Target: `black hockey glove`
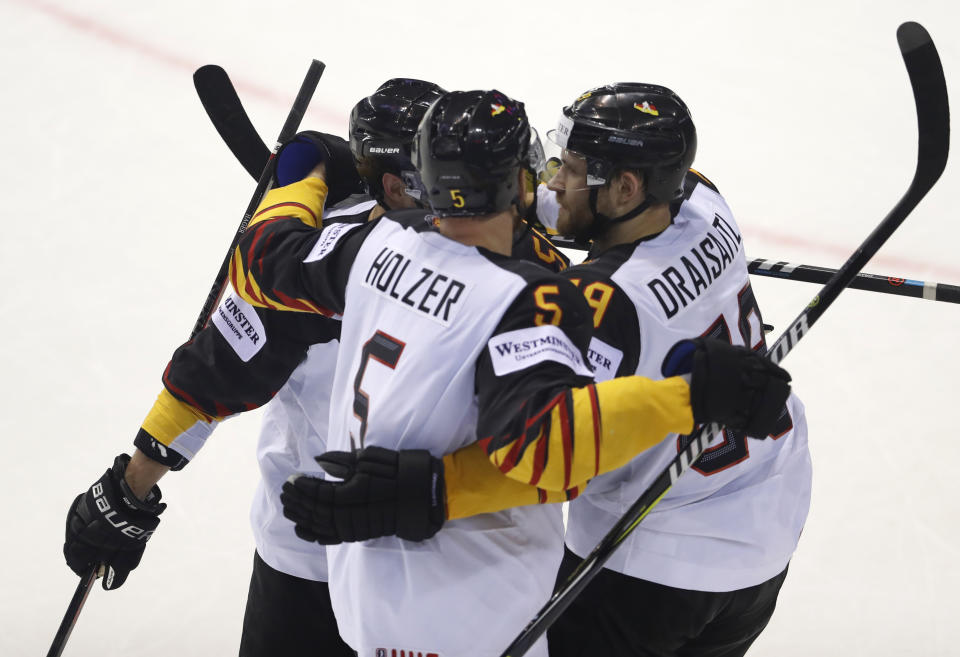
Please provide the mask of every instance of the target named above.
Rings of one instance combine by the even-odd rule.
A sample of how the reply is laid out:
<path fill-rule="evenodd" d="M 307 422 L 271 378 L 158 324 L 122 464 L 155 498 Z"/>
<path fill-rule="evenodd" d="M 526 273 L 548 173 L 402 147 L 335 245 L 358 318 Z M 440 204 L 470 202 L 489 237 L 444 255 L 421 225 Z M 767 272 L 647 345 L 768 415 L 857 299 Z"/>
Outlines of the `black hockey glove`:
<path fill-rule="evenodd" d="M 325 471 L 344 481 L 329 481 L 300 474 L 284 484 L 281 499 L 286 517 L 295 523 L 295 532 L 301 539 L 326 544 L 362 541 L 385 536 L 396 536 L 407 540 L 420 541 L 430 538 L 441 528 L 445 519 L 445 496 L 442 460 L 432 457 L 427 450 L 408 450 L 396 451 L 374 446 L 354 452 L 328 452 L 316 458 Z"/>
<path fill-rule="evenodd" d="M 312 131 L 302 131 L 278 150 L 274 177 L 277 186 L 285 186 L 301 180 L 315 167 L 322 162 L 326 164 L 325 181 L 328 187 L 326 206 L 331 207 L 353 194 L 364 192 L 363 184 L 356 170 L 352 154 L 346 141 L 334 135 Z"/>
<path fill-rule="evenodd" d="M 690 397 L 694 420 L 698 423 L 718 422 L 732 429 L 742 431 L 750 437 L 764 438 L 774 430 L 790 391 L 790 374 L 760 354 L 744 347 L 734 346 L 719 340 L 699 338 L 679 342 L 671 348 L 664 361 L 663 374 L 668 375 L 691 373 Z"/>
<path fill-rule="evenodd" d="M 167 506 L 160 502 L 161 493 L 157 485 L 152 488 L 145 501 L 140 501 L 132 492 L 124 479 L 124 473 L 130 458 L 126 453 L 117 456 L 112 467 L 87 491 L 79 495 L 71 505 L 67 516 L 64 552 L 67 564 L 74 572 L 81 576 L 92 567 L 102 563 L 105 567 L 102 585 L 105 590 L 118 589 L 133 569 L 138 565 L 148 540 L 159 524 L 159 516 Z"/>

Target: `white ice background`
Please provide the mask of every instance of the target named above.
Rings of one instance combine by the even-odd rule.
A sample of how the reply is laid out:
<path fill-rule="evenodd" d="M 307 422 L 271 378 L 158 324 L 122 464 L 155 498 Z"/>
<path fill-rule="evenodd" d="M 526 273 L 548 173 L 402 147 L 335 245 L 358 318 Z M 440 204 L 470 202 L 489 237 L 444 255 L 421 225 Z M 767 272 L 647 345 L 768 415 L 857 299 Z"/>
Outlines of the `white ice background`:
<path fill-rule="evenodd" d="M 0 262 L 0 656 L 44 655 L 77 582 L 61 556 L 66 506 L 126 450 L 160 387 L 160 376 L 172 350 L 187 337 L 254 187 L 220 141 L 194 95 L 190 73 L 204 63 L 220 63 L 232 74 L 255 124 L 271 144 L 312 57 L 328 65 L 303 126 L 344 134 L 350 106 L 390 76 L 422 77 L 458 89 L 495 87 L 526 102 L 534 126 L 551 129 L 561 106 L 592 86 L 615 81 L 654 81 L 674 88 L 691 106 L 701 141 L 695 166 L 716 182 L 733 207 L 747 241 L 747 255 L 838 267 L 897 201 L 914 173 L 916 133 L 912 96 L 894 34 L 905 19 L 925 24 L 938 46 L 956 106 L 960 101 L 960 10 L 953 0 L 868 0 L 608 2 L 321 2 L 210 0 L 152 2 L 0 0 L 0 126 L 2 198 Z M 785 362 L 807 407 L 815 472 L 812 510 L 773 619 L 750 656 L 943 656 L 960 654 L 956 635 L 960 585 L 960 440 L 956 429 L 959 305 L 847 290 Z M 253 447 L 260 417 L 252 413 L 224 424 L 192 465 L 161 482 L 169 507 L 140 567 L 118 591 L 93 590 L 64 654 L 68 656 L 236 655 L 253 549 L 246 513 L 257 476 Z M 870 272 L 959 284 L 958 167 L 954 160 L 940 182 L 865 270 Z M 782 330 L 818 289 L 814 285 L 753 277 L 765 320 Z"/>

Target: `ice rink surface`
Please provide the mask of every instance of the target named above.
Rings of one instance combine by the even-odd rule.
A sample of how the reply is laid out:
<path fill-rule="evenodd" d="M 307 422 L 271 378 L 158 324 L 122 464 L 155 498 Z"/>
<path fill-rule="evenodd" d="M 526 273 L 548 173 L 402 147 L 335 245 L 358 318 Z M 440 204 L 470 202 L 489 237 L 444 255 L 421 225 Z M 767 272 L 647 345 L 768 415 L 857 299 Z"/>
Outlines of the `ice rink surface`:
<path fill-rule="evenodd" d="M 187 337 L 254 187 L 218 139 L 194 94 L 190 75 L 200 64 L 220 63 L 232 74 L 255 125 L 272 144 L 312 57 L 328 66 L 303 126 L 344 134 L 350 106 L 390 76 L 420 77 L 460 89 L 495 87 L 523 101 L 540 132 L 552 128 L 560 107 L 591 86 L 625 80 L 663 83 L 677 91 L 691 106 L 701 141 L 696 164 L 724 192 L 744 231 L 748 256 L 838 267 L 900 197 L 912 175 L 917 144 L 913 102 L 894 32 L 905 19 L 925 24 L 938 46 L 956 106 L 960 101 L 960 10 L 952 0 L 761 2 L 418 3 L 203 0 L 157 2 L 0 0 L 0 62 L 3 204 L 0 395 L 3 584 L 0 588 L 0 656 L 44 655 L 77 582 L 61 557 L 65 509 L 130 443 L 160 387 L 160 376 L 172 350 Z M 815 472 L 811 514 L 771 624 L 749 653 L 751 657 L 960 656 L 956 631 L 960 582 L 960 441 L 955 432 L 960 306 L 847 290 L 785 363 L 807 408 Z M 257 476 L 254 452 L 258 413 L 222 425 L 193 465 L 161 482 L 169 506 L 139 568 L 118 592 L 93 591 L 64 655 L 208 656 L 236 654 L 253 550 L 246 514 Z M 939 184 L 867 267 L 868 272 L 960 284 L 957 153 Z M 782 330 L 816 292 L 815 285 L 753 278 L 765 320 Z"/>

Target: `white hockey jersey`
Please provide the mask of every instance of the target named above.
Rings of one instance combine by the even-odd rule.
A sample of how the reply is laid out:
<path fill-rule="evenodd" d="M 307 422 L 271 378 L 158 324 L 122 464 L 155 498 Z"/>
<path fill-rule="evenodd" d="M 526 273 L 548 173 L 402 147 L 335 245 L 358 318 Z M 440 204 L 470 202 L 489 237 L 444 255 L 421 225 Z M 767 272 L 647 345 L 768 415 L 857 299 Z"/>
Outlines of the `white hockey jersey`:
<path fill-rule="evenodd" d="M 588 310 L 575 287 L 545 269 L 446 239 L 421 219 L 417 227 L 385 217 L 366 225 L 334 224 L 305 243 L 287 223 L 255 226 L 239 253 L 255 265 L 234 276 L 234 286 L 248 291 L 251 299 L 343 315 L 340 349 L 332 393 L 327 449 L 345 450 L 376 444 L 394 449 L 427 448 L 437 457 L 477 440 L 479 430 L 494 440 L 506 440 L 502 425 L 530 400 L 524 390 L 588 385 L 592 377 L 584 359 L 589 339 Z M 466 657 L 497 653 L 550 596 L 562 552 L 562 517 L 558 505 L 540 505 L 449 521 L 434 538 L 417 544 L 392 537 L 328 548 L 331 599 L 343 638 L 363 655 L 403 650 Z M 306 245 L 299 271 L 285 266 L 292 262 L 290 249 Z M 544 641 L 531 654 L 546 655 Z M 555 317 L 556 323 L 540 322 L 545 315 Z M 268 242 L 275 251 L 257 249 Z"/>
<path fill-rule="evenodd" d="M 320 477 L 325 476 L 313 458 L 328 450 L 327 441 L 331 394 L 340 343 L 337 338 L 311 346 L 304 359 L 265 408 L 257 449 L 257 457 L 261 475 L 251 508 L 250 518 L 257 551 L 266 563 L 276 570 L 305 579 L 327 581 L 328 572 L 325 546 L 296 538 L 292 522 L 283 516 L 280 494 L 283 484 L 291 475 L 302 473 Z M 568 262 L 560 253 L 550 248 L 545 239 L 535 234 L 525 233 L 514 245 L 514 255 L 555 271 L 564 269 Z M 377 202 L 357 195 L 324 214 L 324 222 L 364 223 Z M 249 305 L 233 293 L 227 299 L 249 310 Z M 265 317 L 277 324 L 276 315 L 291 315 L 269 311 Z M 284 339 L 264 332 L 263 342 Z"/>
<path fill-rule="evenodd" d="M 706 591 L 729 591 L 760 584 L 785 568 L 797 544 L 810 504 L 811 470 L 804 409 L 796 395 L 791 395 L 775 436 L 759 440 L 726 430 L 629 536 L 605 566 L 613 571 L 678 588 Z M 580 285 L 594 311 L 595 332 L 589 355 L 598 381 L 633 373 L 656 379 L 664 376 L 661 370 L 666 353 L 679 339 L 707 336 L 765 351 L 761 315 L 750 286 L 740 231 L 728 206 L 712 184 L 693 172 L 688 174 L 684 202 L 673 207 L 672 225 L 653 238 L 615 247 L 565 273 Z M 576 554 L 585 557 L 676 455 L 684 438 L 673 434 L 620 469 L 593 479 L 581 496 L 570 503 L 566 543 Z"/>
<path fill-rule="evenodd" d="M 385 221 L 358 252 L 347 283 L 341 358 L 333 391 L 330 448 L 348 450 L 365 445 L 378 445 L 395 449 L 426 448 L 438 457 L 477 440 L 476 364 L 508 308 L 528 283 L 523 277 L 494 264 L 477 250 L 432 233 L 420 234 Z M 331 595 L 343 637 L 363 655 L 374 655 L 377 648 L 432 652 L 444 657 L 496 654 L 549 597 L 561 555 L 562 523 L 559 508 L 531 506 L 449 522 L 433 539 L 416 544 L 392 537 L 329 548 Z M 353 307 L 376 308 L 376 312 L 351 313 Z"/>

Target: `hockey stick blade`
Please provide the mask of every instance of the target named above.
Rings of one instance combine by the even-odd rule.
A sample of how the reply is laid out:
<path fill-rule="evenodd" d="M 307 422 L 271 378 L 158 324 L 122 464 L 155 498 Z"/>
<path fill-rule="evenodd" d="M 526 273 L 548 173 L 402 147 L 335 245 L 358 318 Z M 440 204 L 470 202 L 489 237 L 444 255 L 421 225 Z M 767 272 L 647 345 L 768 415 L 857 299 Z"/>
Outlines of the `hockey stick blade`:
<path fill-rule="evenodd" d="M 100 567 L 95 565 L 81 579 L 77 586 L 46 657 L 60 657 L 73 630 L 93 584 L 99 575 Z"/>
<path fill-rule="evenodd" d="M 226 279 L 229 268 L 229 263 L 236 245 L 246 228 L 270 184 L 275 163 L 275 154 L 280 145 L 293 137 L 297 131 L 325 67 L 324 63 L 313 59 L 278 137 L 275 147 L 269 154 L 266 164 L 258 176 L 258 183 L 212 286 L 191 332 L 190 339 L 202 330 L 214 310 L 227 283 Z"/>
<path fill-rule="evenodd" d="M 270 150 L 260 137 L 249 118 L 231 81 L 224 69 L 219 66 L 210 64 L 197 69 L 193 76 L 194 85 L 199 98 L 207 114 L 218 133 L 239 162 L 254 180 L 258 180 L 270 156 Z"/>
<path fill-rule="evenodd" d="M 847 286 L 851 285 L 860 271 L 890 237 L 939 179 L 945 168 L 949 150 L 949 107 L 946 84 L 940 58 L 930 36 L 922 26 L 914 22 L 901 24 L 897 32 L 897 38 L 913 91 L 916 108 L 918 131 L 917 163 L 913 178 L 906 192 L 880 223 L 791 324 L 787 331 L 770 348 L 769 357 L 778 364 Z"/>
<path fill-rule="evenodd" d="M 898 42 L 913 89 L 918 121 L 918 155 L 916 172 L 906 193 L 848 260 L 831 278 L 820 292 L 768 352 L 768 357 L 778 363 L 789 352 L 897 228 L 938 180 L 945 167 L 949 145 L 949 113 L 945 80 L 937 51 L 925 29 L 913 22 L 901 25 L 897 32 Z M 666 494 L 677 479 L 699 459 L 707 444 L 706 437 L 720 430 L 715 424 L 699 431 L 589 554 L 500 656 L 519 657 L 529 649 L 599 572 L 617 548 Z"/>

